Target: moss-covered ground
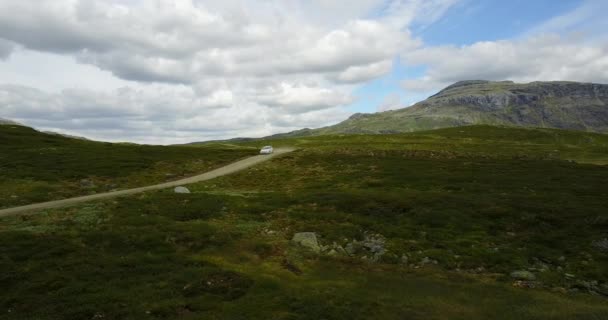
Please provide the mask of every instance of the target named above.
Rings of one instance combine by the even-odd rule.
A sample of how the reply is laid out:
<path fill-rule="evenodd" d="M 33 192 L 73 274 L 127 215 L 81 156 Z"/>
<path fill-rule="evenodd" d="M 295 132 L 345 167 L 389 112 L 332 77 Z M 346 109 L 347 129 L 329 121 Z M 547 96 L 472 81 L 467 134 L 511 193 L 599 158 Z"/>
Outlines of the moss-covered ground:
<path fill-rule="evenodd" d="M 192 194 L 176 194 L 167 190 L 0 219 L 0 319 L 608 319 L 608 300 L 601 293 L 608 281 L 608 253 L 595 244 L 608 236 L 608 136 L 564 131 L 481 127 L 456 128 L 411 134 L 334 136 L 247 142 L 241 146 L 290 145 L 300 150 L 238 173 L 190 186 Z M 316 232 L 322 245 L 344 245 L 372 234 L 385 238 L 385 253 L 374 263 L 363 253 L 339 255 L 316 254 L 289 242 L 294 232 Z M 536 275 L 535 281 L 516 281 L 509 276 L 513 270 L 528 270 Z"/>

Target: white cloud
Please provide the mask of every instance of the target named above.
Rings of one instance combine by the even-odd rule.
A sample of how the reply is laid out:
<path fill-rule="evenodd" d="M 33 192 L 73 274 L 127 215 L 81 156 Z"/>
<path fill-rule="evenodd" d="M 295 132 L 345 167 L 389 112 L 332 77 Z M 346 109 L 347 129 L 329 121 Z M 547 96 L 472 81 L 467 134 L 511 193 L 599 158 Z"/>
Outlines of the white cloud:
<path fill-rule="evenodd" d="M 353 101 L 352 93 L 359 85 L 389 73 L 399 52 L 419 47 L 421 42 L 411 36 L 408 26 L 413 21 L 428 23 L 437 20 L 455 0 L 391 0 L 388 8 L 383 0 L 353 0 L 347 4 L 322 0 L 297 0 L 250 2 L 238 0 L 209 1 L 189 0 L 42 0 L 0 1 L 0 61 L 0 83 L 15 84 L 2 86 L 0 90 L 0 116 L 18 119 L 26 123 L 47 128 L 60 129 L 104 139 L 118 140 L 178 142 L 191 139 L 270 134 L 305 126 L 314 127 L 339 121 L 348 115 L 343 107 Z"/>
<path fill-rule="evenodd" d="M 562 80 L 608 83 L 608 45 L 604 43 L 591 43 L 582 41 L 578 39 L 556 35 L 541 35 L 519 40 L 508 40 L 481 42 L 466 46 L 459 47 L 451 46 L 428 47 L 403 54 L 406 63 L 416 65 L 427 65 L 428 69 L 423 77 L 416 79 L 404 81 L 404 86 L 407 90 L 418 91 L 425 91 L 436 90 L 460 80 L 511 80 L 520 82 Z"/>
<path fill-rule="evenodd" d="M 396 0 L 391 0 L 386 6 L 384 10 L 385 16 L 381 19 L 384 23 L 399 29 L 402 29 L 411 25 L 411 24 L 415 24 L 422 28 L 424 28 L 440 19 L 447 11 L 450 8 L 461 0 L 430 0 L 420 1 L 412 0 L 408 1 Z"/>
<path fill-rule="evenodd" d="M 208 75 L 236 77 L 245 74 L 252 76 L 265 76 L 287 73 L 310 73 L 341 72 L 353 67 L 365 67 L 391 58 L 411 40 L 408 33 L 376 21 L 352 18 L 339 27 L 332 28 L 291 20 L 288 12 L 279 12 L 276 18 L 265 13 L 229 12 L 214 12 L 203 5 L 190 0 L 170 1 L 147 1 L 129 6 L 117 3 L 99 1 L 55 0 L 0 1 L 0 36 L 34 50 L 72 54 L 81 62 L 95 65 L 121 78 L 129 80 L 190 84 Z"/>
<path fill-rule="evenodd" d="M 3 60 L 8 58 L 15 48 L 15 44 L 13 42 L 5 40 L 0 38 L 0 60 Z"/>
<path fill-rule="evenodd" d="M 392 60 L 385 60 L 365 66 L 354 66 L 350 67 L 336 75 L 329 76 L 329 78 L 337 82 L 348 83 L 356 83 L 377 78 L 388 73 L 391 69 L 393 65 Z"/>
<path fill-rule="evenodd" d="M 304 126 L 315 127 L 329 124 L 343 119 L 347 114 L 341 107 L 334 107 L 343 103 L 348 97 L 320 88 L 284 86 L 277 90 L 269 92 L 266 102 L 270 107 L 255 101 L 236 98 L 230 90 L 215 91 L 204 97 L 200 97 L 189 87 L 178 88 L 159 85 L 143 89 L 126 87 L 107 92 L 78 89 L 68 89 L 54 94 L 29 87 L 10 85 L 0 85 L 0 103 L 3 117 L 17 120 L 44 130 L 54 130 L 71 134 L 112 141 L 124 141 L 127 136 L 128 140 L 148 143 L 178 143 L 244 136 L 261 136 L 298 129 Z"/>
<path fill-rule="evenodd" d="M 304 86 L 305 85 L 295 85 L 283 83 L 278 86 L 269 88 L 264 92 L 258 95 L 257 101 L 263 104 L 273 107 L 278 107 L 292 114 L 297 114 L 312 111 L 330 108 L 347 104 L 352 102 L 352 98 L 348 95 L 341 92 L 325 88 Z"/>
<path fill-rule="evenodd" d="M 608 2 L 604 0 L 584 0 L 581 5 L 572 11 L 566 13 L 552 18 L 539 24 L 526 32 L 526 36 L 532 36 L 540 34 L 552 33 L 569 34 L 574 33 L 587 38 L 597 38 L 606 40 L 608 36 L 605 31 L 608 27 L 608 19 L 605 18 L 605 14 L 608 10 Z"/>

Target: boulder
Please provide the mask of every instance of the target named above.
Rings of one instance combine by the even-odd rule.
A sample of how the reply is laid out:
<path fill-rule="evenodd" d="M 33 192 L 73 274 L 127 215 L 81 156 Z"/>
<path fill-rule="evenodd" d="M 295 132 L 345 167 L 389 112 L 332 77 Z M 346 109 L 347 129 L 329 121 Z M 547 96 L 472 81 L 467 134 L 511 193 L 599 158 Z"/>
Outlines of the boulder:
<path fill-rule="evenodd" d="M 295 233 L 291 241 L 303 247 L 307 248 L 313 251 L 314 252 L 318 253 L 322 250 L 318 242 L 317 238 L 316 233 L 312 232 L 302 232 L 298 233 Z"/>
<path fill-rule="evenodd" d="M 524 270 L 516 270 L 518 271 L 513 271 L 510 275 L 511 277 L 515 279 L 520 280 L 532 281 L 536 279 L 536 277 L 532 272 Z"/>
<path fill-rule="evenodd" d="M 177 186 L 179 187 L 175 187 L 174 190 L 175 193 L 184 194 L 189 194 L 190 192 L 191 191 L 187 188 L 182 186 Z"/>

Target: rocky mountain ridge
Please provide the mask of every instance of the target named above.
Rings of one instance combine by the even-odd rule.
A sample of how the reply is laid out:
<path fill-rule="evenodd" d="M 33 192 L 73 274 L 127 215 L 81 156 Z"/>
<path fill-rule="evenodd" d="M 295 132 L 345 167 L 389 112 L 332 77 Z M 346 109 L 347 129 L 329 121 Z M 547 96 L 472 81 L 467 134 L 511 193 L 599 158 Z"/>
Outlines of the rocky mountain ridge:
<path fill-rule="evenodd" d="M 427 99 L 407 108 L 371 114 L 355 114 L 346 120 L 336 125 L 314 130 L 313 134 L 362 133 L 382 133 L 405 132 L 434 129 L 457 126 L 482 124 L 516 126 L 553 128 L 608 133 L 608 84 L 568 82 L 533 82 L 525 84 L 503 81 L 468 80 L 458 82 L 445 88 Z"/>

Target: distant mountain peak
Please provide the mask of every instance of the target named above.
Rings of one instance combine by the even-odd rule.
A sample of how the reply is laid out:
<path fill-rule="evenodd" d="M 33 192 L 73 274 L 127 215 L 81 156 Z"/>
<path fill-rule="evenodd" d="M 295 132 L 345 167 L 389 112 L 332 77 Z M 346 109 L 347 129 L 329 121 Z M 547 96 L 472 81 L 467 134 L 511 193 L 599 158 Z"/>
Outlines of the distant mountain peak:
<path fill-rule="evenodd" d="M 518 83 L 511 81 L 466 80 L 457 82 L 443 89 L 431 97 L 412 106 L 387 112 L 370 114 L 356 113 L 339 124 L 309 131 L 307 135 L 354 133 L 377 133 L 406 132 L 469 125 L 497 125 L 553 128 L 608 133 L 608 85 L 604 84 L 561 81 Z"/>

